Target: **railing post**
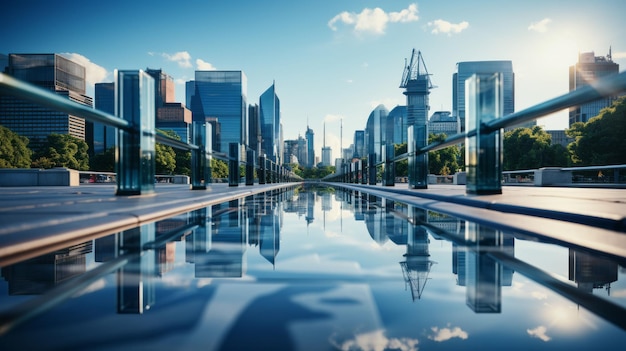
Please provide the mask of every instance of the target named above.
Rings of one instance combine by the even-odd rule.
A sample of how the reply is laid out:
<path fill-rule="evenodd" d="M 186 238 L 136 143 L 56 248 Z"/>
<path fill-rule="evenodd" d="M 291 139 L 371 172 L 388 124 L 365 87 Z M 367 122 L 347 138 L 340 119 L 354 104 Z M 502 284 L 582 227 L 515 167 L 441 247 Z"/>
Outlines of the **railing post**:
<path fill-rule="evenodd" d="M 377 177 L 376 160 L 376 156 L 373 152 L 368 155 L 368 179 L 369 185 L 376 185 Z"/>
<path fill-rule="evenodd" d="M 192 136 L 193 143 L 199 147 L 198 149 L 192 151 L 191 160 L 192 167 L 191 174 L 191 190 L 206 190 L 211 182 L 211 166 L 210 168 L 212 139 L 211 132 L 211 124 L 200 122 L 193 122 L 192 127 L 193 132 Z"/>
<path fill-rule="evenodd" d="M 395 149 L 393 145 L 387 144 L 383 146 L 384 167 L 383 178 L 382 182 L 384 186 L 395 186 L 395 169 L 393 160 L 395 153 Z"/>
<path fill-rule="evenodd" d="M 254 184 L 254 180 L 255 160 L 256 160 L 255 155 L 255 151 L 253 150 L 247 150 L 246 153 L 246 185 L 252 185 Z"/>
<path fill-rule="evenodd" d="M 155 188 L 155 114 L 154 100 L 155 96 L 153 78 L 142 70 L 121 70 L 116 72 L 115 82 L 116 96 L 115 100 L 116 116 L 128 121 L 132 126 L 130 130 L 118 129 L 118 146 L 116 150 L 117 195 L 136 195 L 152 193 Z"/>
<path fill-rule="evenodd" d="M 239 168 L 240 162 L 240 150 L 239 143 L 230 143 L 229 146 L 229 186 L 239 186 L 240 174 Z"/>
<path fill-rule="evenodd" d="M 418 189 L 427 189 L 428 183 L 428 153 L 419 153 L 419 150 L 423 147 L 427 145 L 428 135 L 427 126 L 421 125 L 412 125 L 408 127 L 408 141 L 407 145 L 408 157 L 408 176 L 409 188 Z"/>
<path fill-rule="evenodd" d="M 466 131 L 477 130 L 476 136 L 472 138 L 466 137 L 466 150 L 467 180 L 466 187 L 466 193 L 479 195 L 490 194 L 501 194 L 502 166 L 502 147 L 501 130 L 485 131 L 480 128 L 485 123 L 501 117 L 503 109 L 503 82 L 501 73 L 485 75 L 474 75 L 466 80 L 465 85 L 467 113 L 466 122 Z"/>
<path fill-rule="evenodd" d="M 259 168 L 258 172 L 259 184 L 266 184 L 267 178 L 266 160 L 266 156 L 264 155 L 260 155 L 259 158 L 259 165 L 258 163 Z"/>

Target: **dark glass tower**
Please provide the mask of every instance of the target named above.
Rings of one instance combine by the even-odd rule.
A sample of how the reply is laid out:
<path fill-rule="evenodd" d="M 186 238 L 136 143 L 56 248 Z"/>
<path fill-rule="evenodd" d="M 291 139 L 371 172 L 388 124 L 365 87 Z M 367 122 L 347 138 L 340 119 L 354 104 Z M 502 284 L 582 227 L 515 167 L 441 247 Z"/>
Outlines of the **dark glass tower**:
<path fill-rule="evenodd" d="M 116 128 L 95 122 L 87 122 L 87 141 L 91 155 L 99 154 L 110 148 L 115 146 L 116 140 Z M 95 86 L 95 108 L 104 112 L 114 115 L 115 113 L 115 88 L 114 83 L 97 83 Z"/>
<path fill-rule="evenodd" d="M 259 116 L 261 127 L 261 154 L 265 154 L 267 158 L 281 165 L 280 144 L 280 102 L 275 90 L 275 84 L 273 84 L 260 96 L 259 111 Z"/>

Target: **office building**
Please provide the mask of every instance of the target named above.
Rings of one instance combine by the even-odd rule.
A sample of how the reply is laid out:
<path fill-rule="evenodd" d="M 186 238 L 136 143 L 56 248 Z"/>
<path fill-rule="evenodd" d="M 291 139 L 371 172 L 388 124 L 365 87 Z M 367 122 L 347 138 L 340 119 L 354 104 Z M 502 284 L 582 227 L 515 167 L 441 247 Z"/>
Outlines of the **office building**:
<path fill-rule="evenodd" d="M 108 149 L 116 146 L 116 137 L 117 131 L 115 127 L 96 122 L 86 122 L 86 138 L 89 149 L 89 154 L 90 156 L 103 153 Z M 109 83 L 95 83 L 95 108 L 103 112 L 113 115 L 115 114 L 115 84 L 111 82 Z"/>
<path fill-rule="evenodd" d="M 186 83 L 186 102 L 192 112 L 193 121 L 207 122 L 209 118 L 218 118 L 220 125 L 220 145 L 216 152 L 229 153 L 229 143 L 238 143 L 243 147 L 248 145 L 248 131 L 247 78 L 243 71 L 195 71 L 195 81 Z"/>
<path fill-rule="evenodd" d="M 408 114 L 407 110 L 407 106 L 402 106 L 398 105 L 392 109 L 389 113 L 387 118 L 386 135 L 386 140 L 391 143 L 396 144 L 407 143 Z"/>
<path fill-rule="evenodd" d="M 255 152 L 255 156 L 260 156 L 261 144 L 262 139 L 261 130 L 261 125 L 260 116 L 259 105 L 255 104 L 251 104 L 248 108 L 249 132 L 248 131 L 249 143 L 249 148 Z"/>
<path fill-rule="evenodd" d="M 61 96 L 84 106 L 93 107 L 92 98 L 86 95 L 86 71 L 85 67 L 57 54 L 10 54 L 8 58 L 7 74 L 20 80 L 25 81 L 51 91 Z M 41 148 L 47 140 L 47 136 L 53 133 L 70 135 L 84 141 L 86 131 L 85 120 L 67 113 L 55 111 L 8 95 L 0 94 L 0 124 L 8 128 L 14 132 L 29 139 L 29 147 L 35 150 Z"/>
<path fill-rule="evenodd" d="M 353 140 L 354 147 L 354 151 L 353 158 L 357 158 L 361 159 L 362 158 L 367 157 L 367 154 L 365 146 L 365 131 L 363 130 L 356 130 L 354 134 L 354 142 Z"/>
<path fill-rule="evenodd" d="M 612 56 L 610 51 L 606 57 L 597 56 L 592 52 L 580 53 L 579 58 L 577 63 L 569 68 L 569 90 L 572 91 L 594 82 L 599 79 L 619 72 L 619 65 L 612 61 Z M 580 122 L 586 123 L 590 119 L 598 115 L 603 108 L 611 106 L 618 96 L 611 96 L 580 105 L 569 109 L 569 126 L 571 127 L 573 123 Z"/>
<path fill-rule="evenodd" d="M 367 154 L 375 154 L 375 161 L 377 162 L 381 161 L 381 146 L 385 143 L 386 133 L 386 124 L 388 112 L 387 108 L 384 105 L 380 104 L 371 112 L 368 118 L 365 131 L 366 145 Z"/>
<path fill-rule="evenodd" d="M 316 162 L 314 147 L 314 133 L 312 129 L 307 125 L 307 129 L 305 135 L 306 141 L 307 139 L 307 158 L 306 167 L 307 167 L 311 168 L 315 166 Z"/>
<path fill-rule="evenodd" d="M 327 146 L 323 146 L 325 147 L 322 147 L 322 166 L 326 167 L 327 166 L 331 166 L 332 152 L 332 151 L 331 147 Z"/>
<path fill-rule="evenodd" d="M 191 142 L 191 131 L 192 113 L 184 104 L 175 102 L 175 87 L 173 78 L 160 69 L 153 69 L 147 68 L 145 72 L 154 79 L 155 101 L 155 108 L 156 114 L 155 127 L 160 130 L 169 130 L 174 132 L 183 142 L 187 143 Z"/>
<path fill-rule="evenodd" d="M 275 83 L 274 83 L 260 96 L 259 107 L 259 112 L 261 139 L 261 149 L 260 153 L 265 155 L 270 160 L 278 164 L 282 164 L 280 150 L 282 149 L 280 139 L 280 101 L 276 94 Z"/>
<path fill-rule="evenodd" d="M 514 75 L 512 61 L 474 61 L 472 62 L 461 62 L 457 63 L 456 73 L 453 74 L 453 102 L 452 100 L 453 109 L 452 114 L 459 118 L 461 132 L 465 131 L 466 112 L 465 95 L 465 80 L 475 74 L 489 74 L 502 73 L 503 77 L 503 113 L 503 117 L 514 112 L 515 104 Z M 516 127 L 531 127 L 535 125 L 535 121 Z"/>
<path fill-rule="evenodd" d="M 452 115 L 450 111 L 436 111 L 430 116 L 428 127 L 429 133 L 436 134 L 445 134 L 448 136 L 454 135 L 460 133 L 461 126 L 457 117 Z"/>

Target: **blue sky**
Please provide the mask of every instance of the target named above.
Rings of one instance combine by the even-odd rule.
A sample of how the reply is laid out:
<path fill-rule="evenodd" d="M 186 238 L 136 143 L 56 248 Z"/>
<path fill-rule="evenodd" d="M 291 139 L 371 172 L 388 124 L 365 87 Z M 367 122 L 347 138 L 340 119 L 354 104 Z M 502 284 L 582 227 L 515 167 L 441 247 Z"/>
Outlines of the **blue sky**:
<path fill-rule="evenodd" d="M 317 153 L 321 147 L 323 123 L 327 123 L 327 143 L 333 147 L 333 157 L 337 157 L 340 138 L 340 120 L 343 120 L 343 147 L 349 146 L 355 129 L 363 129 L 372 109 L 382 102 L 389 110 L 406 101 L 399 86 L 405 58 L 409 58 L 413 48 L 421 51 L 433 82 L 437 87 L 430 94 L 431 112 L 452 109 L 451 81 L 456 62 L 480 60 L 512 60 L 516 79 L 516 111 L 565 93 L 568 89 L 568 67 L 576 62 L 578 52 L 595 51 L 597 56 L 606 55 L 611 45 L 614 62 L 620 63 L 620 72 L 626 67 L 625 0 L 535 0 L 514 1 L 476 0 L 432 0 L 410 1 L 401 0 L 203 1 L 110 1 L 92 2 L 69 0 L 46 1 L 32 0 L 6 3 L 0 13 L 0 53 L 65 53 L 87 63 L 91 83 L 113 80 L 113 69 L 161 68 L 176 80 L 177 101 L 184 102 L 184 82 L 193 79 L 195 69 L 243 70 L 248 78 L 248 103 L 257 103 L 260 95 L 275 81 L 281 105 L 285 139 L 292 139 L 305 132 L 307 120 L 316 133 Z M 538 121 L 549 129 L 567 128 L 567 114 L 562 112 Z"/>

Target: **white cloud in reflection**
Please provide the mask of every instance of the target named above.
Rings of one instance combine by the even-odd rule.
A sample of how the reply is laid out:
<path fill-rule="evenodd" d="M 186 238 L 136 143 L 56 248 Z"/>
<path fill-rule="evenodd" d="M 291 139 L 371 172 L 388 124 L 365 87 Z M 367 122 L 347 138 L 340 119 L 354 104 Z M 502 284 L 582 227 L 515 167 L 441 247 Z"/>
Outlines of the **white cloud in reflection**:
<path fill-rule="evenodd" d="M 626 289 L 620 289 L 618 290 L 611 290 L 611 296 L 615 298 L 622 298 L 626 297 Z"/>
<path fill-rule="evenodd" d="M 390 339 L 386 337 L 383 330 L 376 330 L 371 332 L 355 335 L 354 339 L 348 340 L 336 346 L 341 350 L 346 351 L 358 350 L 369 351 L 400 350 L 403 351 L 417 351 L 418 340 L 409 338 L 392 338 Z"/>
<path fill-rule="evenodd" d="M 531 291 L 531 296 L 536 299 L 539 300 L 545 300 L 548 298 L 547 294 L 543 292 L 533 291 L 532 293 Z"/>
<path fill-rule="evenodd" d="M 447 328 L 449 327 L 439 329 L 438 327 L 432 327 L 431 329 L 433 333 L 427 337 L 430 339 L 439 342 L 446 341 L 456 337 L 464 340 L 468 338 L 468 333 L 464 331 L 459 327 Z"/>
<path fill-rule="evenodd" d="M 532 337 L 538 338 L 545 342 L 551 341 L 551 337 L 547 336 L 546 331 L 547 333 L 547 328 L 544 326 L 539 326 L 533 329 L 527 329 L 527 333 Z"/>

